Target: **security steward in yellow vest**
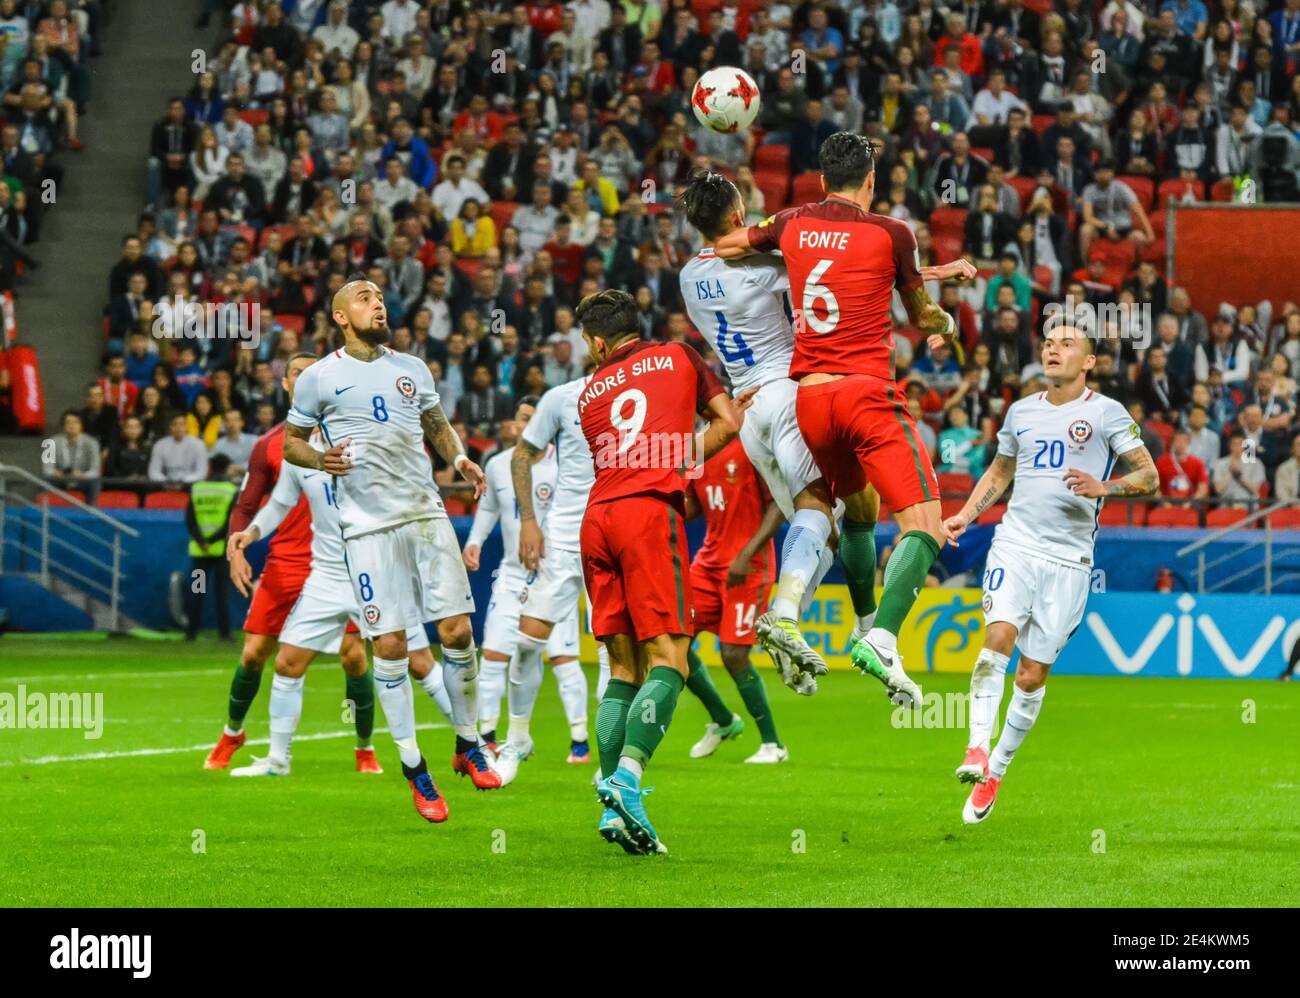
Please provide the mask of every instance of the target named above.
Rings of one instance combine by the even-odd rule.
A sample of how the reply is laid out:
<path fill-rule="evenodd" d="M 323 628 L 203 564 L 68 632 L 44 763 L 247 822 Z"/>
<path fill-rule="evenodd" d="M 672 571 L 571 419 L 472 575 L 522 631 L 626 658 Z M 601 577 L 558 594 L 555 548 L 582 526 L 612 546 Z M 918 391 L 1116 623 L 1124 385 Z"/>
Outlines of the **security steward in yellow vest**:
<path fill-rule="evenodd" d="M 192 570 L 187 583 L 187 617 L 186 640 L 194 640 L 202 620 L 204 597 L 210 589 L 215 597 L 215 611 L 217 627 L 222 640 L 230 639 L 229 598 L 229 577 L 226 567 L 225 557 L 228 528 L 238 489 L 228 478 L 230 458 L 222 453 L 212 458 L 207 479 L 192 484 L 186 516 Z"/>

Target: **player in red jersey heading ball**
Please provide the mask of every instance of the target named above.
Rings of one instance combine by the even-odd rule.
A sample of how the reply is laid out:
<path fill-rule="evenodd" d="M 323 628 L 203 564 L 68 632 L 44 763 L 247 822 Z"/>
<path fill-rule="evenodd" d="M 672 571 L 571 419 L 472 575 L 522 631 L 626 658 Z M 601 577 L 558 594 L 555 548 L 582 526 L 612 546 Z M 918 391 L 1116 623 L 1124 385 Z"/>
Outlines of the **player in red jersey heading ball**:
<path fill-rule="evenodd" d="M 689 669 L 687 655 L 694 631 L 693 604 L 684 521 L 684 477 L 738 434 L 744 405 L 735 403 L 697 353 L 683 344 L 641 341 L 636 301 L 624 291 L 608 290 L 584 297 L 575 314 L 597 366 L 578 400 L 578 415 L 593 456 L 595 476 L 580 534 L 584 579 L 592 608 L 592 631 L 608 647 L 611 677 L 597 712 L 596 729 L 603 779 L 596 790 L 605 810 L 600 822 L 601 836 L 632 853 L 666 852 L 644 810 L 640 781 L 644 768 L 666 732 Z M 709 422 L 701 433 L 694 431 L 697 413 Z"/>
<path fill-rule="evenodd" d="M 790 375 L 799 382 L 796 411 L 801 433 L 836 497 L 847 504 L 841 555 L 849 576 L 874 581 L 874 542 L 870 543 L 870 564 L 856 564 L 854 539 L 873 534 L 881 496 L 893 511 L 902 533 L 887 567 L 879 609 L 865 614 L 855 605 L 859 620 L 851 656 L 854 665 L 883 682 L 891 701 L 905 706 L 920 702 L 921 690 L 903 671 L 896 637 L 944 541 L 937 479 L 896 380 L 890 312 L 892 291 L 897 286 L 912 325 L 929 336 L 931 346 L 956 336 L 955 322 L 925 292 L 915 237 L 905 222 L 869 212 L 875 189 L 874 155 L 868 138 L 841 131 L 825 139 L 819 153 L 825 200 L 781 211 L 758 225 L 734 231 L 715 242 L 716 255 L 725 259 L 781 249 L 788 271 L 795 314 L 795 349 Z M 962 261 L 926 271 L 937 278 L 975 276 L 971 264 Z"/>

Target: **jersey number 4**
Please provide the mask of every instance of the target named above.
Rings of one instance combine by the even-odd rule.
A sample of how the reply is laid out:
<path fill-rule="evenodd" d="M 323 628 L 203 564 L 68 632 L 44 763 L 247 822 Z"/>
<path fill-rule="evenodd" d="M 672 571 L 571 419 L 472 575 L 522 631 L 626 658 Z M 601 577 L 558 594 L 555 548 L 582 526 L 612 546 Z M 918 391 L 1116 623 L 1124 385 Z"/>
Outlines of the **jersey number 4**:
<path fill-rule="evenodd" d="M 755 362 L 752 349 L 745 342 L 741 333 L 730 331 L 728 325 L 725 314 L 719 310 L 714 314 L 718 322 L 718 330 L 716 342 L 719 354 L 726 363 L 742 362 L 747 366 L 753 366 Z M 733 340 L 736 347 L 736 352 L 730 352 L 727 343 L 728 335 Z"/>

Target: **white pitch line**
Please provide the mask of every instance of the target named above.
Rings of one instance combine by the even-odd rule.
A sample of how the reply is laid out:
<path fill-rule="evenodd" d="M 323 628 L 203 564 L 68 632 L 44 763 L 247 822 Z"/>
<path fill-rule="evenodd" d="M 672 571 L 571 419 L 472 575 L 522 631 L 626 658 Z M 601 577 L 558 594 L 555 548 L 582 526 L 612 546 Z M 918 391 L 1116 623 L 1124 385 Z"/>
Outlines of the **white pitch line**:
<path fill-rule="evenodd" d="M 0 767 L 10 767 L 69 762 L 92 761 L 132 757 L 140 757 L 197 752 L 211 749 L 212 742 L 183 747 L 151 748 L 123 751 L 90 753 L 62 756 L 54 755 L 8 761 L 0 760 Z M 346 731 L 317 733 L 295 736 L 295 742 L 333 739 L 347 737 L 355 737 L 355 731 Z M 425 723 L 416 725 L 417 730 L 447 729 L 450 725 Z M 269 745 L 269 738 L 246 740 L 244 747 Z M 388 733 L 388 728 L 375 728 L 374 734 Z"/>
<path fill-rule="evenodd" d="M 74 681 L 78 682 L 104 680 L 127 679 L 153 679 L 203 677 L 229 674 L 232 670 L 226 669 L 173 670 L 155 672 L 70 674 L 42 674 L 14 677 L 0 676 L 0 683 L 18 684 L 45 681 L 55 682 Z"/>

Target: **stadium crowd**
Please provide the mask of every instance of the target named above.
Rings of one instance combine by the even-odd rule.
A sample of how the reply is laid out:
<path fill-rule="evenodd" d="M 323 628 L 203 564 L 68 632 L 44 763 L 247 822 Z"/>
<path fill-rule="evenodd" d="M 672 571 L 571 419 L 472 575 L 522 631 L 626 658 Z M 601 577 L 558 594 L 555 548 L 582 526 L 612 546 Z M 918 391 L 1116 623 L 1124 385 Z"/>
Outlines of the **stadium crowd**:
<path fill-rule="evenodd" d="M 1202 315 L 1183 288 L 1165 284 L 1164 205 L 1168 198 L 1295 201 L 1300 170 L 1300 0 L 1107 0 L 956 2 L 721 0 L 614 2 L 255 0 L 205 3 L 202 17 L 223 17 L 222 38 L 189 88 L 162 106 L 146 150 L 148 201 L 108 278 L 104 368 L 80 411 L 66 413 L 50 476 L 92 488 L 100 476 L 140 488 L 196 481 L 219 452 L 238 476 L 254 439 L 284 417 L 288 404 L 279 382 L 287 358 L 302 348 L 322 354 L 339 344 L 328 313 L 332 293 L 358 271 L 383 288 L 395 348 L 424 358 L 471 452 L 481 457 L 513 440 L 513 401 L 579 376 L 587 354 L 572 309 L 583 295 L 613 285 L 635 293 L 647 337 L 688 342 L 715 360 L 682 308 L 676 273 L 701 243 L 673 202 L 692 169 L 720 170 L 737 180 L 750 220 L 818 196 L 817 147 L 836 129 L 869 134 L 877 150 L 877 208 L 913 224 L 923 265 L 965 254 L 981 269 L 977 281 L 929 288 L 960 325 L 959 349 L 927 350 L 896 301 L 899 379 L 947 485 L 959 492 L 989 461 L 1005 406 L 1042 386 L 1036 343 L 1055 308 L 1090 319 L 1101 344 L 1093 387 L 1128 404 L 1160 466 L 1164 497 L 1253 504 L 1263 495 L 1300 496 L 1296 377 L 1300 372 L 1300 305 L 1243 298 Z M 689 99 L 701 71 L 740 65 L 759 82 L 764 106 L 755 128 L 719 135 L 697 124 Z M 239 334 L 182 338 L 176 331 L 196 307 Z"/>

